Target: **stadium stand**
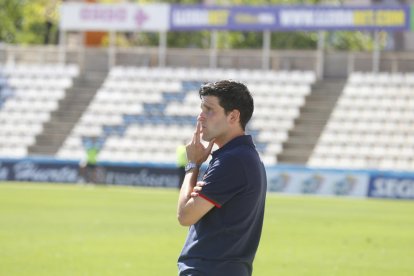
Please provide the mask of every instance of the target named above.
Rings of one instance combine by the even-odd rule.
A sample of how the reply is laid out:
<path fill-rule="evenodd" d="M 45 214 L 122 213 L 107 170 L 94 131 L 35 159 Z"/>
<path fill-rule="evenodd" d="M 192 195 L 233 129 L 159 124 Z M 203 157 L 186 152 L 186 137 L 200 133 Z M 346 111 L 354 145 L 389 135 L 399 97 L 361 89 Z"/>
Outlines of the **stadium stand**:
<path fill-rule="evenodd" d="M 308 164 L 312 166 L 329 167 L 345 167 L 358 169 L 365 168 L 408 170 L 414 169 L 414 130 L 413 126 L 414 120 L 414 73 L 370 73 L 354 72 L 350 76 L 337 104 L 309 160 Z"/>
<path fill-rule="evenodd" d="M 276 164 L 276 154 L 281 152 L 283 143 L 288 137 L 288 131 L 293 127 L 294 121 L 299 115 L 299 108 L 304 105 L 306 95 L 310 94 L 312 85 L 315 81 L 315 73 L 308 71 L 278 71 L 219 69 L 129 67 L 117 66 L 113 68 L 84 113 L 56 155 L 61 158 L 80 159 L 84 154 L 84 146 L 89 143 L 91 137 L 97 137 L 102 146 L 98 159 L 102 161 L 109 161 L 175 163 L 175 147 L 191 137 L 199 110 L 199 100 L 197 91 L 202 83 L 225 78 L 240 80 L 247 84 L 254 96 L 256 105 L 254 117 L 248 132 L 256 137 L 257 146 L 266 164 Z"/>
<path fill-rule="evenodd" d="M 159 68 L 117 66 L 110 71 L 81 116 L 56 152 L 57 157 L 68 159 L 82 159 L 85 153 L 85 146 L 96 136 L 102 147 L 98 159 L 102 161 L 175 163 L 175 147 L 191 136 L 199 109 L 198 89 L 202 83 L 224 78 L 237 79 L 247 84 L 254 96 L 256 109 L 248 131 L 254 136 L 265 164 L 277 164 L 277 157 L 287 152 L 285 146 L 291 147 L 293 128 L 297 129 L 302 117 L 310 117 L 304 114 L 317 93 L 315 74 L 309 71 L 266 71 L 253 69 Z M 412 126 L 414 122 L 414 73 L 370 73 L 354 72 L 349 77 L 342 91 L 336 91 L 339 99 L 326 104 L 332 111 L 328 121 L 320 134 L 316 144 L 304 163 L 314 167 L 337 167 L 361 169 L 387 169 L 410 170 L 414 169 L 414 134 Z M 10 64 L 0 66 L 0 157 L 25 157 L 33 154 L 28 149 L 34 146 L 37 139 L 45 132 L 44 125 L 51 121 L 51 114 L 61 109 L 60 103 L 65 99 L 79 73 L 78 67 L 74 65 L 57 65 Z"/>
<path fill-rule="evenodd" d="M 60 65 L 52 64 L 44 65 L 22 64 L 17 65 L 13 64 L 7 64 L 0 67 L 0 156 L 5 157 L 25 157 L 28 153 L 28 147 L 34 144 L 38 134 L 42 133 L 44 123 L 50 120 L 50 113 L 59 108 L 58 101 L 65 97 L 65 90 L 71 87 L 73 78 L 79 74 L 78 66 L 72 65 Z"/>
<path fill-rule="evenodd" d="M 132 67 L 115 66 L 107 75 L 103 82 L 96 81 L 97 91 L 90 94 L 92 99 L 71 130 L 61 139 L 65 142 L 54 151 L 57 157 L 67 159 L 80 159 L 84 157 L 85 147 L 96 136 L 102 147 L 98 159 L 104 161 L 174 163 L 176 146 L 191 137 L 199 109 L 198 89 L 203 82 L 226 78 L 240 80 L 248 85 L 255 99 L 255 114 L 247 132 L 255 136 L 255 141 L 265 163 L 270 165 L 278 163 L 276 156 L 281 157 L 289 151 L 285 146 L 297 148 L 292 137 L 304 116 L 309 119 L 310 113 L 306 113 L 318 91 L 314 72 L 308 71 L 267 71 L 251 69 L 164 68 Z M 303 163 L 315 167 L 336 167 L 362 169 L 387 169 L 410 170 L 414 169 L 414 134 L 412 126 L 414 122 L 414 73 L 369 73 L 355 72 L 350 75 L 342 91 L 337 91 L 332 101 L 323 102 L 332 112 L 323 130 L 314 131 L 317 141 Z M 74 65 L 51 65 L 7 64 L 0 67 L 0 156 L 9 158 L 30 156 L 34 154 L 29 149 L 35 145 L 39 136 L 50 136 L 43 126 L 51 122 L 51 115 L 63 108 L 61 104 L 72 92 L 74 80 L 79 76 L 79 68 Z M 315 101 L 321 101 L 322 93 Z M 338 86 L 329 86 L 331 90 Z M 68 111 L 74 107 L 67 106 Z"/>

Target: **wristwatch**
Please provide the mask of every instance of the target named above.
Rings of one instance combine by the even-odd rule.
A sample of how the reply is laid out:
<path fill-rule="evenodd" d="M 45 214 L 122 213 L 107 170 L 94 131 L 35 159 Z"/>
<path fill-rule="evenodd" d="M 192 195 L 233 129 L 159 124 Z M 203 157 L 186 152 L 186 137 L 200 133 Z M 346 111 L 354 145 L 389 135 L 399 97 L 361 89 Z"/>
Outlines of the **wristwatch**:
<path fill-rule="evenodd" d="M 198 168 L 198 165 L 196 163 L 192 162 L 188 162 L 186 166 L 185 167 L 185 171 L 186 173 L 195 168 Z"/>

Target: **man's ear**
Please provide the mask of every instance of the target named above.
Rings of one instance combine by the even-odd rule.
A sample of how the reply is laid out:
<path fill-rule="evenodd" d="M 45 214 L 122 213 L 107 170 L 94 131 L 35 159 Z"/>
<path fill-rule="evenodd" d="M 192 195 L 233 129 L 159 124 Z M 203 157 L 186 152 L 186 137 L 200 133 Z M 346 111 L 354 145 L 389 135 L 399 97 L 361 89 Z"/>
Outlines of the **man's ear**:
<path fill-rule="evenodd" d="M 235 108 L 232 112 L 231 110 L 230 117 L 230 122 L 233 123 L 239 123 L 240 119 L 240 111 L 236 109 Z"/>

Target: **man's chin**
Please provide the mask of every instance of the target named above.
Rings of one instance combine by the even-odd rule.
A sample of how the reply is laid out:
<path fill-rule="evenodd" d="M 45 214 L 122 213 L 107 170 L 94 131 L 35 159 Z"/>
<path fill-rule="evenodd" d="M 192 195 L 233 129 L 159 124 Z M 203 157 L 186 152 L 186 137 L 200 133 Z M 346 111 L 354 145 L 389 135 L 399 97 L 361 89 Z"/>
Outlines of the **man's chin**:
<path fill-rule="evenodd" d="M 203 141 L 209 142 L 213 139 L 212 138 L 207 136 L 203 134 L 201 138 L 202 138 Z"/>

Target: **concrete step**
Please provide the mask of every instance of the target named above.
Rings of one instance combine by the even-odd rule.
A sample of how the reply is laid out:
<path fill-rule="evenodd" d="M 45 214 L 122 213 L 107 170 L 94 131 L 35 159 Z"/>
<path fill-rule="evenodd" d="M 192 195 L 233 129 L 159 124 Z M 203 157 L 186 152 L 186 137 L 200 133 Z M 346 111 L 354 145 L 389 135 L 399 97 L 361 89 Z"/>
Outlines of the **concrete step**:
<path fill-rule="evenodd" d="M 317 107 L 321 106 L 322 107 L 325 105 L 329 105 L 337 101 L 337 98 L 331 97 L 333 98 L 322 97 L 320 98 L 311 98 L 306 100 L 306 103 L 309 104 L 309 107 L 313 106 Z"/>
<path fill-rule="evenodd" d="M 289 137 L 289 141 L 288 142 L 284 144 L 284 148 L 289 148 L 291 145 L 291 147 L 302 146 L 306 147 L 313 146 L 314 144 L 314 139 L 311 140 L 310 138 L 308 139 L 304 139 L 304 137 L 292 136 L 294 137 Z"/>
<path fill-rule="evenodd" d="M 31 155 L 54 155 L 55 153 L 55 152 L 50 144 L 44 145 L 39 145 L 35 144 L 37 145 L 31 147 Z M 58 144 L 54 144 L 54 146 L 58 146 Z"/>
<path fill-rule="evenodd" d="M 78 99 L 83 99 L 95 94 L 96 91 L 93 89 L 97 89 L 93 87 L 85 87 L 79 88 L 81 87 L 76 87 L 69 90 L 67 92 L 68 99 L 75 99 L 80 98 Z M 99 87 L 99 85 L 95 86 L 98 87 Z"/>
<path fill-rule="evenodd" d="M 78 118 L 79 112 L 83 112 L 85 108 L 85 106 L 78 106 L 76 107 L 72 107 L 74 108 L 69 111 L 59 111 L 53 114 L 53 118 L 54 117 L 60 121 L 64 121 L 71 120 L 75 118 Z"/>
<path fill-rule="evenodd" d="M 314 116 L 313 115 L 313 114 L 308 115 L 310 116 L 303 117 L 301 116 L 295 120 L 295 128 L 296 126 L 301 127 L 318 127 L 325 124 L 326 120 L 326 117 Z"/>
<path fill-rule="evenodd" d="M 62 140 L 60 140 L 66 136 L 63 135 L 51 135 L 47 137 L 39 137 L 36 141 L 36 147 L 47 147 L 52 148 L 51 145 L 55 146 L 59 146 L 62 144 Z"/>
<path fill-rule="evenodd" d="M 312 147 L 304 148 L 306 147 L 299 148 L 301 147 L 298 147 L 294 148 L 284 149 L 286 150 L 285 155 L 290 156 L 305 156 L 302 154 L 306 153 L 310 153 L 312 151 Z"/>
<path fill-rule="evenodd" d="M 294 136 L 305 138 L 309 136 L 315 136 L 315 134 L 318 134 L 324 128 L 321 126 L 317 127 L 311 126 L 303 126 L 305 127 L 300 127 L 296 128 L 296 127 L 291 131 L 289 133 L 289 137 L 296 137 Z"/>
<path fill-rule="evenodd" d="M 44 125 L 44 130 L 58 130 L 67 129 L 67 128 L 72 126 L 73 124 L 73 122 L 71 121 L 63 122 L 65 121 L 58 121 L 54 120 L 49 122 Z"/>
<path fill-rule="evenodd" d="M 314 108 L 308 108 L 306 109 L 301 111 L 300 114 L 300 119 L 303 120 L 315 120 L 326 121 L 327 119 L 327 115 L 331 113 L 331 109 L 323 108 L 324 109 Z"/>
<path fill-rule="evenodd" d="M 277 157 L 278 163 L 283 164 L 306 164 L 307 160 L 304 153 L 302 152 L 298 153 L 292 153 L 294 154 L 287 153 L 281 156 L 279 156 Z"/>

